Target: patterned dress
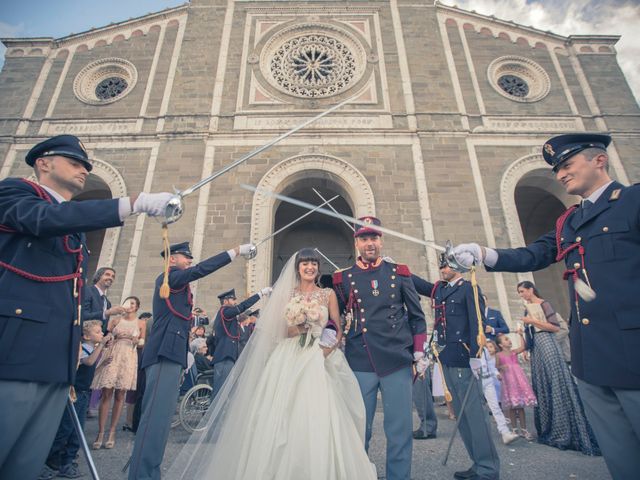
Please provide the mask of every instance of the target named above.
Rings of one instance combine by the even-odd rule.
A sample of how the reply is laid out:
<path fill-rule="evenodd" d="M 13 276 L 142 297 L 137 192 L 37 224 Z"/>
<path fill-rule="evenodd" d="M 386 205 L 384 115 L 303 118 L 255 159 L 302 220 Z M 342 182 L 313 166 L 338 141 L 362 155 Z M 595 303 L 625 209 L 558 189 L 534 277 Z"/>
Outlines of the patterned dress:
<path fill-rule="evenodd" d="M 601 455 L 599 447 L 584 412 L 584 408 L 578 392 L 577 386 L 564 360 L 554 333 L 543 331 L 534 333 L 533 340 L 534 347 L 531 353 L 532 386 L 538 401 L 538 406 L 534 410 L 534 417 L 535 425 L 538 435 L 538 442 L 561 449 L 567 449 L 576 450 L 588 455 Z"/>
<path fill-rule="evenodd" d="M 501 398 L 502 406 L 507 409 L 520 408 L 537 405 L 536 397 L 523 370 L 518 361 L 516 352 L 500 352 L 497 354 L 500 363 L 502 379 L 501 392 Z"/>
<path fill-rule="evenodd" d="M 114 337 L 109 348 L 104 351 L 99 361 L 91 387 L 92 389 L 111 388 L 122 390 L 136 390 L 138 357 L 137 352 L 137 345 L 140 333 L 137 319 L 129 320 L 121 319 L 112 332 Z"/>

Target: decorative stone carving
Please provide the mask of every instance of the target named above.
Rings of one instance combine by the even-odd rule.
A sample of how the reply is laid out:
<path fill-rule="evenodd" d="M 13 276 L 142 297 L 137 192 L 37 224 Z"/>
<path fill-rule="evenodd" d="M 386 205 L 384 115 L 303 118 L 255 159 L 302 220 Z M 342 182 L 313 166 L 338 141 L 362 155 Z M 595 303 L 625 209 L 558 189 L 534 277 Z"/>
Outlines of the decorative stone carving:
<path fill-rule="evenodd" d="M 260 66 L 263 75 L 272 86 L 284 93 L 303 98 L 325 98 L 344 92 L 357 83 L 365 72 L 367 60 L 367 52 L 359 40 L 348 31 L 330 24 L 297 24 L 281 30 L 265 43 L 260 56 Z"/>
<path fill-rule="evenodd" d="M 525 57 L 509 55 L 497 58 L 488 67 L 487 74 L 489 82 L 498 93 L 506 98 L 514 101 L 528 103 L 538 101 L 545 97 L 550 92 L 550 80 L 548 75 L 544 69 L 537 63 L 532 60 Z"/>
<path fill-rule="evenodd" d="M 90 105 L 103 105 L 112 103 L 125 97 L 135 86 L 138 75 L 135 66 L 127 60 L 119 58 L 105 58 L 93 62 L 83 68 L 75 78 L 73 86 L 74 93 L 79 100 Z"/>

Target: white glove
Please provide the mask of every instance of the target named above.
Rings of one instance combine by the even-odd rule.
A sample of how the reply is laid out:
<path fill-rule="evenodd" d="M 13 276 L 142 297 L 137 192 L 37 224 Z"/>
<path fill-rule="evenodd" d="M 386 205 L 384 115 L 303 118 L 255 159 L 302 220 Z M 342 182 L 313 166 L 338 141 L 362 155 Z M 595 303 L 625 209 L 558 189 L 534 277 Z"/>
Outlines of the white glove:
<path fill-rule="evenodd" d="M 453 248 L 453 253 L 457 261 L 466 268 L 470 268 L 474 263 L 481 264 L 483 260 L 482 249 L 477 243 L 470 243 L 466 244 L 461 244 Z"/>
<path fill-rule="evenodd" d="M 480 358 L 470 358 L 469 363 L 471 370 L 473 374 L 476 378 L 479 378 L 482 370 L 482 362 Z"/>
<path fill-rule="evenodd" d="M 419 375 L 423 375 L 426 371 L 429 366 L 429 361 L 425 356 L 424 352 L 414 352 L 414 358 L 416 370 Z"/>
<path fill-rule="evenodd" d="M 145 213 L 150 216 L 155 216 L 164 215 L 167 204 L 174 195 L 168 192 L 154 193 L 146 193 L 142 192 L 138 196 L 134 204 L 132 213 L 136 214 Z"/>
<path fill-rule="evenodd" d="M 261 299 L 262 298 L 270 295 L 272 291 L 272 287 L 263 287 L 258 293 Z"/>
<path fill-rule="evenodd" d="M 243 244 L 239 246 L 239 254 L 245 258 L 247 259 L 251 259 L 255 257 L 257 253 L 257 248 L 252 244 Z"/>
<path fill-rule="evenodd" d="M 320 346 L 327 348 L 331 348 L 336 344 L 337 340 L 337 332 L 334 330 L 325 328 L 322 332 L 319 343 Z"/>

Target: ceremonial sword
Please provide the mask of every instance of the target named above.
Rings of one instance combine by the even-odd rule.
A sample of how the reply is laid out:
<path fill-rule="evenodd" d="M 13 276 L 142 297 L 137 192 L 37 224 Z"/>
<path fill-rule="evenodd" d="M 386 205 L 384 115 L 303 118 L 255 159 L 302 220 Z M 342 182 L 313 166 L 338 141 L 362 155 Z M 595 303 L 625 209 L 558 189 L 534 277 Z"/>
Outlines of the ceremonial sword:
<path fill-rule="evenodd" d="M 250 258 L 254 258 L 257 251 L 257 247 L 266 242 L 280 233 L 294 224 L 318 210 L 325 205 L 327 205 L 331 207 L 330 202 L 334 200 L 340 196 L 336 195 L 328 200 L 324 200 L 324 202 L 287 224 L 256 243 L 256 244 L 252 246 L 251 253 L 249 254 Z"/>
<path fill-rule="evenodd" d="M 293 134 L 345 105 L 353 99 L 348 98 L 325 111 L 307 120 L 290 130 L 284 133 L 228 165 L 220 170 L 205 178 L 193 185 L 181 191 L 177 191 L 173 197 L 169 200 L 165 209 L 164 222 L 167 225 L 175 222 L 180 219 L 184 212 L 184 198 L 225 173 L 283 140 Z"/>
<path fill-rule="evenodd" d="M 457 261 L 453 252 L 453 246 L 449 240 L 444 247 L 433 242 L 427 241 L 384 227 L 366 222 L 344 214 L 318 207 L 309 203 L 280 194 L 274 192 L 270 190 L 249 185 L 241 184 L 240 186 L 245 189 L 257 193 L 261 193 L 291 204 L 299 206 L 335 218 L 352 223 L 359 226 L 369 227 L 392 236 L 428 247 L 445 254 L 448 263 L 451 268 L 462 273 L 468 272 L 470 269 L 461 264 Z"/>
<path fill-rule="evenodd" d="M 69 396 L 67 399 L 67 408 L 71 417 L 74 426 L 80 440 L 80 443 L 89 467 L 91 475 L 94 480 L 99 480 L 99 475 L 86 440 L 83 429 L 73 403 Z"/>

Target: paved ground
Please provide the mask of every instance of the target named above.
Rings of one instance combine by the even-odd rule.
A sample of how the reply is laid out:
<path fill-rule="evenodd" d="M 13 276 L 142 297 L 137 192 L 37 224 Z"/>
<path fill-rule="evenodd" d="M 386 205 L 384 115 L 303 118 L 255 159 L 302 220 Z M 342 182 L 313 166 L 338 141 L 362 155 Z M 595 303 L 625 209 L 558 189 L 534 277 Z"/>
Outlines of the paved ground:
<path fill-rule="evenodd" d="M 494 437 L 501 460 L 501 479 L 506 480 L 556 480 L 567 479 L 590 480 L 611 480 L 602 457 L 589 457 L 573 451 L 562 451 L 532 442 L 520 440 L 507 447 L 500 442 L 497 432 L 494 429 Z M 414 441 L 412 479 L 453 479 L 453 471 L 464 470 L 469 467 L 470 463 L 459 436 L 456 437 L 447 466 L 441 464 L 455 422 L 446 417 L 445 407 L 437 407 L 439 423 L 437 439 Z M 129 456 L 133 446 L 133 434 L 119 430 L 115 449 L 94 451 L 93 455 L 103 480 L 111 480 L 127 478 L 121 471 Z M 385 444 L 382 423 L 382 412 L 379 411 L 376 417 L 370 455 L 377 467 L 379 478 L 384 478 Z M 189 436 L 179 426 L 172 430 L 165 456 L 165 468 L 170 463 Z M 97 429 L 97 419 L 88 419 L 86 425 L 87 437 L 90 444 L 94 440 Z M 80 468 L 89 475 L 86 463 L 82 457 L 80 461 Z M 531 424 L 532 414 L 528 411 L 528 418 Z"/>

